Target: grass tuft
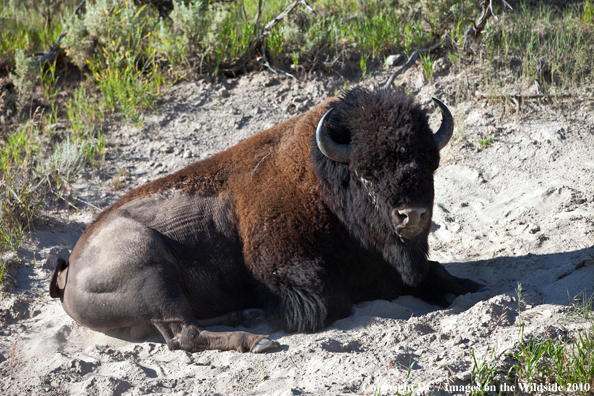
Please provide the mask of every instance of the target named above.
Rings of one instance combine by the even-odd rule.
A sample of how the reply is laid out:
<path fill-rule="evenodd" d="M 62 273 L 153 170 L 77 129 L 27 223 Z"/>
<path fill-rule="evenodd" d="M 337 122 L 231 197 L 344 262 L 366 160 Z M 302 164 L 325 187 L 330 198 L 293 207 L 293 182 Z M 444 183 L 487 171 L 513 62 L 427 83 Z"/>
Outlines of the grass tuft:
<path fill-rule="evenodd" d="M 570 307 L 567 313 L 566 312 L 565 320 L 574 322 L 578 321 L 587 322 L 594 322 L 593 304 L 594 302 L 594 293 L 589 295 L 585 289 L 575 297 L 571 298 L 568 291 L 568 298 Z"/>
<path fill-rule="evenodd" d="M 482 147 L 483 147 L 492 143 L 495 141 L 494 137 L 490 137 L 488 138 L 483 140 L 479 140 L 479 146 Z"/>
<path fill-rule="evenodd" d="M 570 311 L 576 312 L 588 319 L 582 330 L 572 339 L 537 339 L 531 336 L 526 340 L 524 336 L 524 323 L 521 316 L 522 296 L 521 284 L 517 288 L 518 300 L 519 345 L 517 351 L 510 354 L 515 362 L 509 371 L 508 377 L 514 378 L 518 389 L 529 392 L 531 384 L 555 384 L 566 393 L 572 394 L 589 395 L 594 388 L 594 322 L 591 315 L 591 298 L 587 301 L 574 306 Z"/>

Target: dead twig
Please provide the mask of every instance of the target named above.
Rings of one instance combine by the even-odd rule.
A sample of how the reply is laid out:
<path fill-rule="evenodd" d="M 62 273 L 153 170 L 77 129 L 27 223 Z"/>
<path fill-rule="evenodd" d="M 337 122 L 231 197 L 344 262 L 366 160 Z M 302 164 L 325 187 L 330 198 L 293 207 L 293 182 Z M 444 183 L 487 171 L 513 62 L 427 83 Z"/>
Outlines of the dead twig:
<path fill-rule="evenodd" d="M 263 65 L 266 67 L 276 75 L 278 75 L 278 73 L 269 63 L 266 57 L 265 41 L 263 40 L 261 40 L 262 47 L 261 50 L 264 63 Z"/>
<path fill-rule="evenodd" d="M 477 99 L 486 100 L 496 100 L 509 99 L 519 101 L 524 101 L 536 99 L 557 99 L 572 98 L 582 100 L 594 100 L 594 97 L 578 96 L 570 94 L 540 94 L 526 95 L 514 94 L 492 95 L 477 93 L 474 95 Z"/>
<path fill-rule="evenodd" d="M 259 21 L 262 9 L 262 0 L 258 0 L 258 6 L 256 15 L 254 21 L 254 36 L 255 38 L 257 34 L 257 30 L 259 26 Z"/>
<path fill-rule="evenodd" d="M 279 72 L 283 74 L 296 80 L 297 80 L 297 78 L 291 74 L 280 69 L 276 69 L 272 66 L 269 63 L 266 57 L 265 52 L 265 42 L 266 41 L 262 40 L 262 55 L 264 62 L 262 65 L 267 68 L 276 75 L 280 74 L 279 73 Z"/>
<path fill-rule="evenodd" d="M 477 23 L 472 22 L 473 25 L 467 29 L 464 36 L 463 51 L 467 54 L 472 56 L 476 53 L 482 40 L 482 34 L 486 28 L 488 21 L 491 16 L 497 21 L 498 17 L 494 14 L 492 6 L 492 0 L 482 0 L 480 4 L 482 8 L 482 12 Z M 512 10 L 513 8 L 504 0 L 501 1 Z"/>
<path fill-rule="evenodd" d="M 406 63 L 392 74 L 384 86 L 384 90 L 390 87 L 396 77 L 401 74 L 415 64 L 417 57 L 421 54 L 430 52 L 435 50 L 439 48 L 443 45 L 444 41 L 442 40 L 429 48 L 415 50 Z"/>
<path fill-rule="evenodd" d="M 594 101 L 594 97 L 579 96 L 568 94 L 544 94 L 522 95 L 518 94 L 496 95 L 491 95 L 479 93 L 475 93 L 474 96 L 476 99 L 483 100 L 489 100 L 502 101 L 507 100 L 513 103 L 517 112 L 519 112 L 523 104 L 528 102 L 531 100 L 542 100 L 565 99 L 573 98 L 582 101 Z"/>
<path fill-rule="evenodd" d="M 9 391 L 9 395 L 13 394 L 12 393 L 12 381 L 14 377 L 14 372 L 15 370 L 20 364 L 16 355 L 16 347 L 18 342 L 18 338 L 14 343 L 11 350 L 10 360 L 10 364 Z"/>
<path fill-rule="evenodd" d="M 261 33 L 256 41 L 260 40 L 262 43 L 262 54 L 264 61 L 264 66 L 277 75 L 279 71 L 283 74 L 297 80 L 297 78 L 291 74 L 281 70 L 277 71 L 275 68 L 270 65 L 266 57 L 265 44 L 264 38 L 268 36 L 271 32 L 272 28 L 279 23 L 300 4 L 304 4 L 310 12 L 315 12 L 312 7 L 308 4 L 306 0 L 298 0 L 288 6 L 277 16 L 266 25 L 263 29 Z"/>
<path fill-rule="evenodd" d="M 89 202 L 77 197 L 73 196 L 72 198 L 85 204 L 92 207 L 97 210 L 101 210 L 102 209 Z M 78 208 L 77 209 L 78 211 Z"/>
<path fill-rule="evenodd" d="M 262 39 L 270 34 L 272 28 L 282 21 L 282 19 L 294 10 L 299 4 L 303 4 L 310 12 L 315 13 L 314 9 L 312 8 L 306 0 L 298 0 L 288 6 L 277 16 L 265 26 L 260 36 Z"/>
<path fill-rule="evenodd" d="M 50 62 L 56 58 L 59 52 L 61 42 L 65 35 L 66 35 L 67 27 L 65 25 L 55 45 L 46 53 L 38 60 L 37 61 L 38 64 L 43 65 L 48 62 Z M 87 0 L 83 0 L 77 7 L 70 18 L 71 21 L 84 6 Z M 36 53 L 33 55 L 37 55 L 41 53 Z"/>
<path fill-rule="evenodd" d="M 266 58 L 265 43 L 265 38 L 271 33 L 271 29 L 279 23 L 299 5 L 302 4 L 311 12 L 315 12 L 315 11 L 306 0 L 296 0 L 284 9 L 279 15 L 272 19 L 269 23 L 265 25 L 260 34 L 256 35 L 252 43 L 242 57 L 222 70 L 223 73 L 229 75 L 236 75 L 239 71 L 243 69 L 249 60 L 252 59 L 257 50 L 261 50 L 264 61 L 262 65 L 277 75 L 280 72 L 295 79 L 297 78 L 289 73 L 280 70 L 278 71 L 271 66 Z M 258 4 L 258 9 L 255 20 L 255 30 L 256 32 L 261 12 L 261 0 Z"/>
<path fill-rule="evenodd" d="M 324 51 L 324 50 L 328 45 L 329 44 L 324 44 L 321 48 L 317 50 L 312 61 L 310 62 L 309 66 L 309 70 L 308 75 L 311 75 L 314 69 L 318 63 L 319 61 L 319 56 L 320 52 Z"/>
<path fill-rule="evenodd" d="M 270 156 L 270 152 L 269 154 L 265 155 L 258 163 L 254 169 L 250 174 L 250 175 L 253 179 L 253 175 L 262 162 L 269 156 Z"/>

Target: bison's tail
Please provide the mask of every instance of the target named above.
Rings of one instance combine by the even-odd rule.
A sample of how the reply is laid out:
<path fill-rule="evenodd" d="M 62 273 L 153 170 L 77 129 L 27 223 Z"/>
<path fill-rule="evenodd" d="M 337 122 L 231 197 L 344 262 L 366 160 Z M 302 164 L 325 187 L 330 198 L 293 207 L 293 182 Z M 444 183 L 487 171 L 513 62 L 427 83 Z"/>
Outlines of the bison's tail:
<path fill-rule="evenodd" d="M 53 271 L 50 282 L 49 288 L 50 296 L 53 298 L 62 298 L 64 293 L 64 289 L 66 285 L 68 269 L 68 263 L 62 258 L 58 258 L 57 263 Z"/>

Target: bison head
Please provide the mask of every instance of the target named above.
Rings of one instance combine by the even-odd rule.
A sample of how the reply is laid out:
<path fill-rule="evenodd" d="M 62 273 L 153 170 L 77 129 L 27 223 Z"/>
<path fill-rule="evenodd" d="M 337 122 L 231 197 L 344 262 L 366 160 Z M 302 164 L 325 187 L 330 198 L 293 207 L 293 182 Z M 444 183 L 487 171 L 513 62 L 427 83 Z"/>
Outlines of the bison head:
<path fill-rule="evenodd" d="M 379 251 L 387 261 L 396 267 L 405 283 L 412 286 L 422 281 L 428 270 L 428 235 L 430 230 L 434 195 L 433 174 L 439 164 L 439 150 L 447 144 L 453 132 L 453 118 L 445 105 L 435 99 L 442 112 L 442 125 L 435 134 L 429 127 L 426 112 L 409 97 L 386 90 L 371 91 L 358 88 L 347 91 L 337 101 L 330 103 L 330 108 L 319 121 L 312 153 L 316 174 L 322 188 L 324 200 L 351 232 L 366 248 Z"/>

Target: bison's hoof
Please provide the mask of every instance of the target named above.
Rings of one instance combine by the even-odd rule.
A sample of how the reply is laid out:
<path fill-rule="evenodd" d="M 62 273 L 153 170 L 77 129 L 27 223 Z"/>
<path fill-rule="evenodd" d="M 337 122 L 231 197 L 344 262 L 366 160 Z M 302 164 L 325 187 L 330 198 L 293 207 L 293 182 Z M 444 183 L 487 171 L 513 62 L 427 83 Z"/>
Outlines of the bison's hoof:
<path fill-rule="evenodd" d="M 267 338 L 264 338 L 259 342 L 255 345 L 251 352 L 254 353 L 263 353 L 276 348 L 280 347 L 280 343 L 271 340 Z"/>

